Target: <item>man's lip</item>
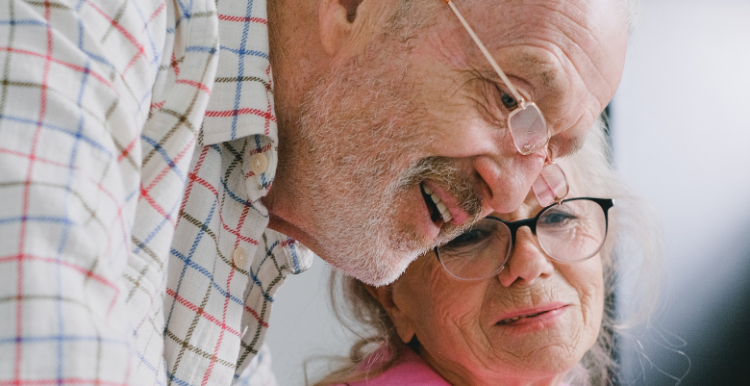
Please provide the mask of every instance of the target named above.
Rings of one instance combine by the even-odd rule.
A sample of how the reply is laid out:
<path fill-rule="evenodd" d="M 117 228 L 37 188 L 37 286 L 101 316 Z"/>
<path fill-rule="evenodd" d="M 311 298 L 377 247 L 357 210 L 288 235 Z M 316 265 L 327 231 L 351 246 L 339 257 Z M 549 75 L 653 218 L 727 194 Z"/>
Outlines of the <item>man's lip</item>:
<path fill-rule="evenodd" d="M 438 185 L 428 180 L 423 181 L 424 186 L 428 187 L 443 202 L 453 218 L 450 222 L 460 226 L 464 224 L 469 219 L 469 214 L 462 209 L 459 204 L 457 199 L 451 195 L 444 189 Z"/>
<path fill-rule="evenodd" d="M 568 304 L 559 302 L 555 302 L 542 306 L 517 310 L 507 313 L 502 316 L 496 320 L 496 325 L 506 320 L 511 319 L 518 317 L 526 317 L 543 313 L 562 309 L 568 306 Z"/>

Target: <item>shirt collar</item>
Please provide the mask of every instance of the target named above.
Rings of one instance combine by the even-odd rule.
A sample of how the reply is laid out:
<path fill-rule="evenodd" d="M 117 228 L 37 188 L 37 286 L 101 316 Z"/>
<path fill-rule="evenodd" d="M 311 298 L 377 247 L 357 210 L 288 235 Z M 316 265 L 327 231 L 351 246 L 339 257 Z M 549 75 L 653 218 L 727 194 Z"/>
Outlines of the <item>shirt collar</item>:
<path fill-rule="evenodd" d="M 267 136 L 275 149 L 278 142 L 276 120 L 273 102 L 273 86 L 269 54 L 266 0 L 238 1 L 218 1 L 217 8 L 219 23 L 220 49 L 218 66 L 202 129 L 203 146 L 234 140 L 252 135 Z"/>

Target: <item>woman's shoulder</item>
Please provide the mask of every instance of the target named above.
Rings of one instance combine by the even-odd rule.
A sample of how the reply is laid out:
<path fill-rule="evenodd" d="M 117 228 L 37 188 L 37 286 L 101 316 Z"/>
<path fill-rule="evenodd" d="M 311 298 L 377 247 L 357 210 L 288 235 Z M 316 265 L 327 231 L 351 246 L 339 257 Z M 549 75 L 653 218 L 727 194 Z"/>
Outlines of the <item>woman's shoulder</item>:
<path fill-rule="evenodd" d="M 394 385 L 413 386 L 450 386 L 446 381 L 415 353 L 409 349 L 405 349 L 392 366 L 381 375 L 371 378 L 359 381 L 346 383 L 338 386 L 390 386 Z"/>

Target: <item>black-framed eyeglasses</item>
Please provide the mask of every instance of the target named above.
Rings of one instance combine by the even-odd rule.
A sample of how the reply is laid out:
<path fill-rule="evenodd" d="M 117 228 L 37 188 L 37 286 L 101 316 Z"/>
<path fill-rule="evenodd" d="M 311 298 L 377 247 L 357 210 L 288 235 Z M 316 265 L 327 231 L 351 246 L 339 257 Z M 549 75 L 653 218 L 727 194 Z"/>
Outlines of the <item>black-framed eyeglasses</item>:
<path fill-rule="evenodd" d="M 496 217 L 487 217 L 473 225 L 470 229 L 449 242 L 434 249 L 436 256 L 447 272 L 457 279 L 466 280 L 480 280 L 498 274 L 503 268 L 510 256 L 516 241 L 517 229 L 528 225 L 542 250 L 547 256 L 557 261 L 565 263 L 577 262 L 590 258 L 598 253 L 605 241 L 608 229 L 608 210 L 614 206 L 614 199 L 602 198 L 580 197 L 565 200 L 545 207 L 535 217 L 512 222 L 508 222 Z"/>

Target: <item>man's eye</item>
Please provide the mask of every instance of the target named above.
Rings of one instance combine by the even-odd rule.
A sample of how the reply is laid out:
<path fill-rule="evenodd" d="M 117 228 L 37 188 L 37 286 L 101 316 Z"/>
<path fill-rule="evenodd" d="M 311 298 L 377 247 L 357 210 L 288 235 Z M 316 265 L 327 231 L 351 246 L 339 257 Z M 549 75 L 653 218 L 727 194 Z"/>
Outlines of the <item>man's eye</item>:
<path fill-rule="evenodd" d="M 501 100 L 505 107 L 510 110 L 515 108 L 518 104 L 516 100 L 510 95 L 501 91 Z"/>

